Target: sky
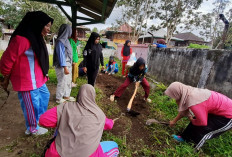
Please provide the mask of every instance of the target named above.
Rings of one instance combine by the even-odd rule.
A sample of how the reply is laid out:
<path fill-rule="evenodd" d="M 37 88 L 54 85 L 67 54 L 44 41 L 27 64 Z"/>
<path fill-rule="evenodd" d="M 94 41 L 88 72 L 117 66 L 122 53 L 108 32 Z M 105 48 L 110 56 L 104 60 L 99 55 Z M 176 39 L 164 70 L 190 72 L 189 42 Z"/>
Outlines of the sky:
<path fill-rule="evenodd" d="M 99 30 L 106 29 L 108 27 L 112 26 L 112 23 L 116 23 L 116 20 L 121 18 L 122 15 L 121 10 L 120 8 L 114 8 L 111 14 L 107 19 L 104 24 L 98 24 L 84 25 L 87 27 L 91 29 L 91 30 L 95 27 L 99 28 L 97 29 Z M 216 0 L 204 0 L 200 8 L 196 11 L 199 11 L 203 13 L 208 13 L 212 12 L 213 8 L 214 8 L 213 3 Z M 161 22 L 158 20 L 150 20 L 149 19 L 148 24 L 150 27 L 153 24 L 157 24 Z M 71 14 L 71 12 L 69 8 L 67 7 L 63 8 L 70 14 Z M 86 15 L 82 15 L 84 14 L 78 12 L 79 16 L 87 17 Z M 229 10 L 231 8 L 227 7 L 225 10 L 225 12 Z M 229 1 L 232 3 L 232 0 L 226 0 Z M 198 34 L 198 31 L 195 31 L 196 34 Z M 229 6 L 232 7 L 232 5 Z M 81 22 L 80 20 L 79 22 Z"/>

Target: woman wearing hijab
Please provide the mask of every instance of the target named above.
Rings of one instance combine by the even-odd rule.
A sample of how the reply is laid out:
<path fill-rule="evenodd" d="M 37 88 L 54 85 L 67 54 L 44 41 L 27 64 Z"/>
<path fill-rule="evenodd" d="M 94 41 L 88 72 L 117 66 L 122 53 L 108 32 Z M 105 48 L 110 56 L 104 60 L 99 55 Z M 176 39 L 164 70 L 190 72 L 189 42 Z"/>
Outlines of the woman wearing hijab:
<path fill-rule="evenodd" d="M 121 52 L 122 62 L 122 76 L 126 77 L 128 72 L 127 71 L 126 69 L 126 73 L 124 76 L 125 71 L 125 67 L 127 63 L 130 58 L 130 56 L 132 53 L 132 48 L 130 48 L 131 42 L 130 40 L 126 40 L 126 41 L 123 47 L 122 48 Z"/>
<path fill-rule="evenodd" d="M 56 102 L 58 103 L 62 103 L 66 101 L 75 101 L 75 99 L 74 97 L 70 97 L 71 92 L 72 74 L 72 61 L 73 51 L 69 41 L 68 38 L 71 36 L 72 32 L 71 26 L 67 24 L 62 24 L 59 30 L 57 40 L 55 46 L 53 58 L 53 64 L 55 67 L 56 74 L 58 82 L 56 92 Z"/>
<path fill-rule="evenodd" d="M 110 56 L 108 64 L 106 64 L 106 69 L 105 73 L 108 73 L 108 75 L 114 74 L 118 72 L 118 65 L 114 60 L 114 56 Z"/>
<path fill-rule="evenodd" d="M 174 82 L 169 86 L 165 92 L 166 95 L 176 100 L 178 105 L 178 109 L 179 113 L 178 113 L 177 117 L 170 121 L 170 125 L 174 127 L 175 123 L 185 116 L 189 118 L 190 123 L 184 131 L 180 136 L 174 135 L 172 136 L 178 141 L 182 141 L 193 142 L 195 145 L 195 149 L 198 150 L 202 147 L 206 140 L 211 139 L 218 136 L 224 132 L 230 130 L 232 127 L 232 100 L 225 96 L 221 94 L 214 91 L 211 91 L 207 89 L 201 89 L 188 86 L 179 82 Z M 189 114 L 192 112 L 194 115 Z"/>
<path fill-rule="evenodd" d="M 114 122 L 113 120 L 107 118 L 101 109 L 97 105 L 95 101 L 96 94 L 94 87 L 88 84 L 86 84 L 81 86 L 79 92 L 77 96 L 77 102 L 72 102 L 61 104 L 49 110 L 42 115 L 40 119 L 40 125 L 47 127 L 57 127 L 57 136 L 53 140 L 51 144 L 47 148 L 45 153 L 45 157 L 67 157 L 116 157 L 119 153 L 118 146 L 116 142 L 110 141 L 100 142 L 102 136 L 103 130 L 109 130 L 113 128 Z"/>
<path fill-rule="evenodd" d="M 78 76 L 78 64 L 77 66 L 78 61 L 78 57 L 77 46 L 79 45 L 79 41 L 77 35 L 77 30 L 75 27 L 72 31 L 72 34 L 70 39 L 69 39 L 73 52 L 73 57 L 72 72 L 72 87 L 76 87 L 76 80 Z"/>
<path fill-rule="evenodd" d="M 31 134 L 36 135 L 46 134 L 47 129 L 38 126 L 38 122 L 40 115 L 44 113 L 47 110 L 50 94 L 45 84 L 48 79 L 49 62 L 48 53 L 44 37 L 50 32 L 50 28 L 53 22 L 53 19 L 43 12 L 40 11 L 28 12 L 21 21 L 12 35 L 8 47 L 1 58 L 0 65 L 0 70 L 4 78 L 4 82 L 1 84 L 6 91 L 10 80 L 15 91 L 18 91 L 18 95 L 24 115 L 26 122 L 26 129 L 25 134 L 27 135 Z"/>
<path fill-rule="evenodd" d="M 110 96 L 110 100 L 113 101 L 115 97 L 120 98 L 126 88 L 133 82 L 135 82 L 136 87 L 137 85 L 138 87 L 141 82 L 141 84 L 145 92 L 144 99 L 145 101 L 150 102 L 152 101 L 148 98 L 150 90 L 150 87 L 148 82 L 144 76 L 146 74 L 147 70 L 146 66 L 145 65 L 145 61 L 144 59 L 140 57 L 134 64 L 130 69 L 129 72 L 128 76 L 123 84 L 115 91 L 113 95 Z"/>
<path fill-rule="evenodd" d="M 89 39 L 88 40 L 83 52 L 84 61 L 83 59 L 84 70 L 86 72 L 87 70 L 88 84 L 92 84 L 90 85 L 94 86 L 95 82 L 99 69 L 99 66 L 101 62 L 102 70 L 104 69 L 104 64 L 102 50 L 102 46 L 98 43 L 100 43 L 100 36 L 98 33 L 94 32 L 92 32 Z"/>

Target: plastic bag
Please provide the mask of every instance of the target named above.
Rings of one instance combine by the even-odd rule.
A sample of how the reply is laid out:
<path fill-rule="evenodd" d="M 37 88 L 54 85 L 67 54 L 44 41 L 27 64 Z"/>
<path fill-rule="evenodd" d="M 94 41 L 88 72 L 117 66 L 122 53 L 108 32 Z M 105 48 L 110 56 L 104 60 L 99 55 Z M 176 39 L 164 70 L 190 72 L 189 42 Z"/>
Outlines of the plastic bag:
<path fill-rule="evenodd" d="M 134 52 L 133 52 L 131 56 L 126 65 L 129 66 L 133 66 L 134 64 L 137 60 Z"/>

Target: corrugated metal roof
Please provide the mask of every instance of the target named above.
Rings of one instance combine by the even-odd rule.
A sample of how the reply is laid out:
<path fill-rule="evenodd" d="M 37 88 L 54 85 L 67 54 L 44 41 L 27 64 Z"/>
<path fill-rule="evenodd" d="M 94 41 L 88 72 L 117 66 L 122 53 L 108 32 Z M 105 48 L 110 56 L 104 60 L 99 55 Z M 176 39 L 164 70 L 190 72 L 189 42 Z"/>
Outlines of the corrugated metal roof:
<path fill-rule="evenodd" d="M 81 9 L 77 10 L 80 12 L 95 19 L 96 20 L 101 20 L 101 16 L 103 16 L 103 9 L 104 0 L 76 0 L 77 5 L 79 5 Z M 105 11 L 103 20 L 104 20 L 109 17 L 117 1 L 118 0 L 107 0 L 107 3 Z"/>
<path fill-rule="evenodd" d="M 47 3 L 52 4 L 56 4 L 70 21 L 72 22 L 73 27 L 80 25 L 84 25 L 97 23 L 101 23 L 105 21 L 110 15 L 117 1 L 118 0 L 32 0 L 30 1 L 35 1 Z M 67 6 L 71 7 L 72 16 L 68 15 L 63 6 Z M 77 15 L 77 12 L 80 12 L 90 17 L 91 18 L 82 17 Z M 77 21 L 77 19 L 83 20 L 88 22 L 79 23 L 75 22 Z"/>
<path fill-rule="evenodd" d="M 199 41 L 204 42 L 204 40 L 190 32 L 185 32 L 187 33 L 181 33 L 173 35 L 178 38 L 180 38 L 186 41 L 190 40 L 191 41 Z"/>
<path fill-rule="evenodd" d="M 155 38 L 160 38 L 164 39 L 167 33 L 165 30 L 161 29 L 152 33 Z M 152 37 L 152 35 L 148 34 L 141 36 L 138 38 L 143 38 Z M 183 41 L 185 40 L 175 37 L 170 38 L 173 40 L 179 41 Z"/>

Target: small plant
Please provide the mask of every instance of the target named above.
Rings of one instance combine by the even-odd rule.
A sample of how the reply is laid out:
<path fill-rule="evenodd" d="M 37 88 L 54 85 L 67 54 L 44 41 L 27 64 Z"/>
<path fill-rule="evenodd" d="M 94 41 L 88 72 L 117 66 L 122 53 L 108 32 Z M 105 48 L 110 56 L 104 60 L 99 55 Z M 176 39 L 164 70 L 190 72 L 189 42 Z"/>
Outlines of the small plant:
<path fill-rule="evenodd" d="M 188 47 L 188 48 L 201 49 L 210 49 L 210 47 L 205 45 L 193 44 L 191 43 Z"/>

